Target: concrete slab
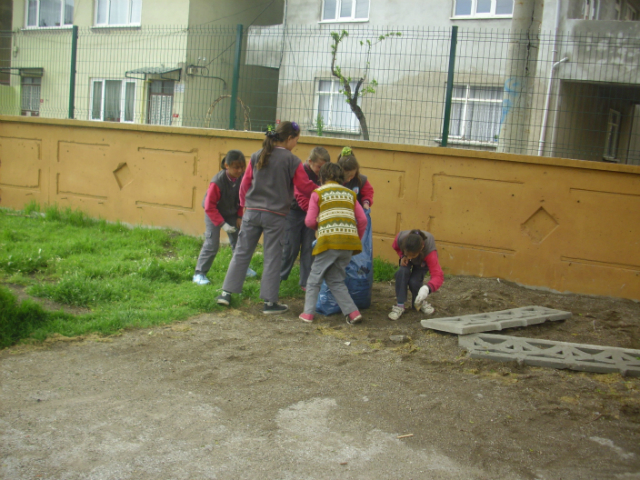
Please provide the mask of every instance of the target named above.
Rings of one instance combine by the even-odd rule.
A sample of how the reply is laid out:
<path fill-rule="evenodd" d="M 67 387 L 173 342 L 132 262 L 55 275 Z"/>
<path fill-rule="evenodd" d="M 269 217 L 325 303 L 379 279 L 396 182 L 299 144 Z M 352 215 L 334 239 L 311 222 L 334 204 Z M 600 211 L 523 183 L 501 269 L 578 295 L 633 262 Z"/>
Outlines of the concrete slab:
<path fill-rule="evenodd" d="M 572 313 L 539 306 L 524 307 L 494 312 L 424 320 L 420 321 L 423 327 L 461 335 L 498 330 L 502 330 L 506 328 L 521 327 L 543 323 L 549 321 L 565 320 L 571 317 Z"/>
<path fill-rule="evenodd" d="M 481 358 L 502 361 L 517 361 L 529 365 L 602 373 L 619 373 L 630 376 L 640 376 L 640 350 L 570 343 L 492 334 L 479 334 L 459 336 L 459 346 L 467 350 L 472 358 Z"/>

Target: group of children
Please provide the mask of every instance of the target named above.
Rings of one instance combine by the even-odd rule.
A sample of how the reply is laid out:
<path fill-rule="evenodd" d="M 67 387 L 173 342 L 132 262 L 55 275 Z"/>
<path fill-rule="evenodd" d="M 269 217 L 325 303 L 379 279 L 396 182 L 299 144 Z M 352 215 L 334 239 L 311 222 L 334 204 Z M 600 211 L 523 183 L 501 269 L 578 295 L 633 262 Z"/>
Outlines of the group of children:
<path fill-rule="evenodd" d="M 344 147 L 335 164 L 331 162 L 329 153 L 322 147 L 313 148 L 305 165 L 291 152 L 298 142 L 300 129 L 296 122 L 284 121 L 268 131 L 261 149 L 253 154 L 248 165 L 241 151 L 230 150 L 223 161 L 223 169 L 212 179 L 203 203 L 205 210 L 205 241 L 199 256 L 193 282 L 202 285 L 209 283 L 206 275 L 214 260 L 219 247 L 221 229 L 227 233 L 233 253 L 217 303 L 230 306 L 232 294 L 241 292 L 246 277 L 256 275 L 249 265 L 259 240 L 263 236 L 263 270 L 259 297 L 264 300 L 263 314 L 275 314 L 287 311 L 289 306 L 278 303 L 280 282 L 288 278 L 296 259 L 300 255 L 300 287 L 306 291 L 304 312 L 298 317 L 305 322 L 312 322 L 321 285 L 325 281 L 349 324 L 359 323 L 363 319 L 345 285 L 346 269 L 352 255 L 362 252 L 361 240 L 367 228 L 367 217 L 364 211 L 372 208 L 374 191 L 366 176 L 359 173 L 359 164 L 351 148 Z M 412 305 L 427 315 L 434 312 L 426 299 L 428 294 L 434 292 L 442 285 L 444 277 L 438 261 L 434 238 L 428 231 L 412 230 L 399 232 L 392 246 L 399 255 L 399 267 L 395 277 L 397 304 L 393 306 L 389 318 L 396 321 L 404 312 L 408 289 L 412 292 Z M 430 280 L 423 286 L 425 274 L 430 273 Z"/>

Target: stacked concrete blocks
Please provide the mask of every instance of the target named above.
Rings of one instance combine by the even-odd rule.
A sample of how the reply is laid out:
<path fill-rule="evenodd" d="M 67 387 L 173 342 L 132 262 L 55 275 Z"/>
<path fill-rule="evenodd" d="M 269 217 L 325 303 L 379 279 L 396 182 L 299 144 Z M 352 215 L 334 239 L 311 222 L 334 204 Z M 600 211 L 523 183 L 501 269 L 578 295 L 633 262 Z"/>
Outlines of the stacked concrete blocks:
<path fill-rule="evenodd" d="M 479 333 L 459 337 L 459 346 L 466 349 L 472 358 L 480 358 L 501 361 L 516 361 L 527 365 L 603 373 L 617 373 L 630 376 L 640 376 L 640 350 L 596 346 L 500 335 Z"/>
<path fill-rule="evenodd" d="M 420 321 L 423 327 L 461 335 L 490 331 L 501 330 L 506 328 L 523 327 L 543 323 L 547 321 L 556 321 L 569 319 L 572 313 L 539 306 L 528 306 L 519 308 L 487 313 L 424 320 Z"/>

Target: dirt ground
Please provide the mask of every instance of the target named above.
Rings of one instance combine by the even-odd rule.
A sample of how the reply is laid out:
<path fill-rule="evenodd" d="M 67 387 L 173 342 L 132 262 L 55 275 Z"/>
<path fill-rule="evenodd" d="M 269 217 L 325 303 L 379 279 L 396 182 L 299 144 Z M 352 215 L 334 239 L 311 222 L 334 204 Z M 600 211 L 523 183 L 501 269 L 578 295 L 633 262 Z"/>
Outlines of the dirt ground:
<path fill-rule="evenodd" d="M 18 346 L 0 351 L 0 477 L 4 479 L 462 479 L 640 479 L 640 380 L 613 374 L 590 374 L 471 359 L 457 345 L 457 336 L 422 329 L 417 312 L 406 313 L 397 323 L 386 318 L 394 297 L 392 284 L 375 284 L 373 305 L 360 326 L 348 326 L 340 316 L 320 317 L 311 326 L 298 321 L 302 300 L 290 301 L 291 311 L 276 317 L 263 316 L 258 305 L 247 305 L 218 314 L 205 314 L 171 326 L 126 332 L 110 338 L 52 339 L 43 345 Z M 438 318 L 536 305 L 572 311 L 572 319 L 502 332 L 506 334 L 572 342 L 640 349 L 640 303 L 625 300 L 545 292 L 494 279 L 452 277 L 430 299 Z M 399 344 L 388 339 L 393 334 L 407 335 L 411 341 Z"/>

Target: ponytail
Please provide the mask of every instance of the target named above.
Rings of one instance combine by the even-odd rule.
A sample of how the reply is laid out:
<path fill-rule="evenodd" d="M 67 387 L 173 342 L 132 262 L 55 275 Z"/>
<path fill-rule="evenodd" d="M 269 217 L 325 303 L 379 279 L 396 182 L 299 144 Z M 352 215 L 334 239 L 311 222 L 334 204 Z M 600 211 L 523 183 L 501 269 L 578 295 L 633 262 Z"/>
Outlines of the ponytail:
<path fill-rule="evenodd" d="M 400 243 L 400 247 L 403 252 L 416 253 L 420 252 L 426 241 L 427 237 L 422 231 L 418 229 L 414 229 L 409 232 L 402 240 Z"/>
<path fill-rule="evenodd" d="M 296 137 L 300 135 L 300 129 L 297 123 L 288 121 L 283 121 L 274 129 L 270 125 L 265 133 L 265 138 L 256 166 L 257 169 L 261 169 L 267 167 L 269 158 L 277 144 L 287 141 L 290 137 Z"/>

